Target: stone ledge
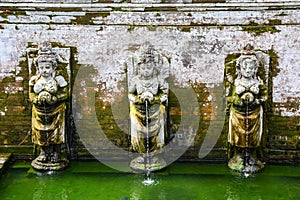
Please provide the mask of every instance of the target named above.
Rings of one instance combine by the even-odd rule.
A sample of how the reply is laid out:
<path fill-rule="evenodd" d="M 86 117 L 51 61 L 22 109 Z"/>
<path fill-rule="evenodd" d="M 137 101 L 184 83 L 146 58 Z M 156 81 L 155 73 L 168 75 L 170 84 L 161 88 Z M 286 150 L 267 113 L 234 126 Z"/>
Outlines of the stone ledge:
<path fill-rule="evenodd" d="M 282 150 L 272 149 L 268 149 L 266 150 L 267 154 L 266 157 L 267 163 L 274 164 L 295 165 L 300 165 L 300 151 L 294 150 Z"/>
<path fill-rule="evenodd" d="M 22 2 L 14 1 L 12 2 L 0 0 L 0 7 L 5 9 L 5 7 L 25 9 L 28 10 L 39 8 L 43 9 L 48 8 L 58 8 L 62 9 L 65 8 L 72 9 L 93 10 L 96 8 L 150 8 L 166 8 L 175 7 L 179 9 L 188 9 L 196 11 L 222 10 L 227 10 L 236 9 L 241 11 L 250 9 L 255 10 L 274 9 L 279 8 L 292 9 L 296 9 L 300 7 L 300 2 L 298 1 L 264 2 L 243 2 L 221 3 L 180 3 L 176 2 L 164 3 L 106 3 L 80 3 L 80 5 L 77 3 L 59 3 L 55 2 L 51 3 L 42 2 L 38 3 L 34 2 Z"/>
<path fill-rule="evenodd" d="M 10 161 L 12 154 L 10 153 L 0 153 L 0 174 L 4 171 L 8 164 L 6 164 Z"/>
<path fill-rule="evenodd" d="M 12 156 L 16 157 L 18 155 L 33 155 L 33 145 L 0 145 L 0 152 L 5 152 L 1 154 L 0 155 L 4 154 L 8 154 L 10 153 L 15 154 Z"/>
<path fill-rule="evenodd" d="M 160 26 L 171 26 L 179 28 L 184 32 L 189 32 L 195 27 L 209 27 L 217 29 L 222 29 L 237 25 L 237 32 L 240 28 L 244 31 L 249 32 L 256 36 L 266 32 L 274 33 L 282 30 L 284 25 L 288 25 L 295 26 L 300 24 L 299 11 L 295 10 L 259 10 L 255 11 L 247 10 L 242 11 L 228 9 L 223 11 L 220 10 L 200 11 L 195 8 L 188 7 L 184 8 L 171 8 L 151 7 L 136 7 L 135 9 L 127 7 L 114 8 L 106 8 L 110 10 L 104 11 L 106 7 L 94 9 L 99 11 L 84 11 L 73 8 L 67 9 L 50 8 L 43 10 L 28 11 L 24 12 L 13 8 L 14 12 L 8 6 L 7 11 L 0 12 L 0 21 L 2 29 L 8 29 L 15 28 L 18 30 L 39 29 L 50 30 L 61 29 L 68 25 L 68 29 L 75 29 L 92 28 L 83 25 L 91 25 L 98 30 L 103 30 L 107 28 L 99 26 L 128 26 L 124 29 L 132 30 L 140 26 L 151 26 L 157 28 Z"/>

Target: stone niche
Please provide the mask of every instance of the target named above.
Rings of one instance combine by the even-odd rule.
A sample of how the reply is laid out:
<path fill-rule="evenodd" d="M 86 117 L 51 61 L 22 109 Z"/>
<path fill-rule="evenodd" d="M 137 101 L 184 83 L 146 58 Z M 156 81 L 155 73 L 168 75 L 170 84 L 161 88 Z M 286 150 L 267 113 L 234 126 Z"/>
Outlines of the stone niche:
<path fill-rule="evenodd" d="M 29 44 L 37 44 L 44 41 L 50 41 L 63 54 L 68 55 L 72 99 L 71 104 L 74 121 L 70 120 L 70 145 L 73 158 L 92 158 L 91 149 L 110 152 L 110 156 L 114 158 L 114 146 L 127 150 L 129 146 L 129 112 L 127 94 L 126 60 L 146 42 L 151 44 L 170 62 L 170 75 L 168 80 L 170 85 L 169 106 L 169 141 L 176 141 L 177 149 L 183 153 L 180 159 L 201 160 L 226 161 L 227 140 L 225 106 L 224 100 L 226 92 L 227 73 L 241 49 L 248 43 L 268 55 L 269 70 L 266 74 L 269 96 L 268 108 L 266 114 L 267 127 L 264 142 L 264 154 L 268 162 L 299 163 L 299 115 L 300 84 L 298 68 L 300 63 L 299 52 L 299 1 L 279 1 L 275 3 L 268 1 L 253 2 L 239 1 L 193 1 L 189 4 L 183 1 L 175 4 L 165 2 L 129 3 L 120 3 L 102 4 L 97 1 L 67 1 L 63 4 L 57 4 L 58 1 L 38 4 L 34 1 L 22 3 L 2 0 L 1 4 L 0 23 L 0 62 L 1 66 L 0 75 L 0 151 L 14 152 L 17 158 L 25 158 L 32 157 L 32 145 L 30 137 L 30 106 L 28 102 L 28 79 L 32 69 L 28 65 L 27 49 Z M 77 120 L 86 119 L 83 124 L 88 128 L 82 137 Z"/>
<path fill-rule="evenodd" d="M 26 50 L 26 56 L 28 64 L 29 80 L 29 97 L 31 105 L 32 115 L 32 124 L 31 133 L 32 141 L 36 150 L 35 155 L 36 157 L 39 152 L 39 156 L 32 162 L 32 166 L 36 169 L 41 170 L 57 170 L 65 168 L 68 164 L 67 155 L 72 153 L 65 147 L 69 146 L 71 136 L 70 115 L 70 94 L 71 90 L 69 86 L 71 79 L 71 70 L 70 65 L 71 53 L 71 49 L 65 47 L 57 46 L 53 48 L 51 43 L 46 41 L 38 44 L 31 42 Z"/>

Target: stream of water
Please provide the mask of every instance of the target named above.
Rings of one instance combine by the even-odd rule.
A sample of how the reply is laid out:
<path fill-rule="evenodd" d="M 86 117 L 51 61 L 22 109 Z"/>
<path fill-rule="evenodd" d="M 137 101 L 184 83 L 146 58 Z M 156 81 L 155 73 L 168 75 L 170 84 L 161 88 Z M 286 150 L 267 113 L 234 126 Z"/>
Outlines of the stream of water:
<path fill-rule="evenodd" d="M 146 154 L 144 159 L 145 161 L 145 180 L 143 180 L 143 184 L 146 185 L 151 185 L 155 183 L 155 182 L 151 177 L 151 161 L 150 144 L 149 127 L 149 115 L 148 100 L 145 101 L 145 105 L 146 125 Z"/>

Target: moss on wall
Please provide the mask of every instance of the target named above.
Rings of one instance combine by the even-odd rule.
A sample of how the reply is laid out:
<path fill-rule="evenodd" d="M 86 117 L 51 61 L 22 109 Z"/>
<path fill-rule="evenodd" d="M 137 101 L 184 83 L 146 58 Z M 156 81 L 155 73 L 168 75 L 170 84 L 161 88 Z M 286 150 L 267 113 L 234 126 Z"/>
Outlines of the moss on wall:
<path fill-rule="evenodd" d="M 26 59 L 18 64 L 21 69 L 18 73 L 18 77 L 22 77 L 22 81 L 16 81 L 16 74 L 5 78 L 0 82 L 0 145 L 32 145 L 30 138 L 31 114 L 30 104 L 28 101 L 28 82 L 29 78 L 27 66 L 27 61 Z M 264 146 L 273 150 L 274 155 L 277 153 L 282 156 L 284 152 L 275 152 L 275 150 L 292 150 L 299 151 L 299 137 L 300 121 L 299 117 L 283 117 L 273 113 L 276 106 L 280 106 L 290 109 L 298 109 L 300 104 L 288 100 L 288 103 L 279 105 L 272 102 L 273 80 L 279 73 L 278 60 L 278 55 L 273 48 L 264 52 L 270 56 L 270 67 L 267 81 L 268 85 L 268 93 L 269 99 L 265 105 L 265 122 Z M 129 136 L 125 133 L 123 127 L 128 128 L 129 118 L 125 119 L 118 116 L 113 116 L 112 109 L 112 105 L 102 100 L 108 92 L 100 90 L 95 96 L 96 102 L 96 113 L 101 127 L 104 131 L 107 137 L 116 145 L 123 148 L 128 148 L 129 142 Z M 99 18 L 108 18 L 113 13 L 142 12 L 140 11 L 133 11 L 127 7 L 118 6 L 106 6 L 107 11 L 93 12 L 91 7 L 84 9 L 80 7 L 40 7 L 34 8 L 34 12 L 40 12 L 47 16 L 52 17 L 60 15 L 63 13 L 73 12 L 74 15 L 71 21 L 60 23 L 55 23 L 55 25 L 77 26 L 81 25 L 83 26 L 92 25 L 99 26 L 94 19 Z M 209 95 L 206 85 L 201 83 L 190 83 L 197 95 L 198 107 L 194 109 L 194 114 L 189 117 L 200 116 L 199 127 L 196 134 L 194 143 L 183 157 L 194 159 L 198 157 L 198 152 L 206 135 L 211 121 L 215 118 L 212 103 L 207 100 Z M 165 25 L 179 30 L 182 34 L 193 31 L 196 28 L 202 29 L 208 27 L 223 29 L 228 24 L 200 23 L 201 19 L 193 18 L 196 11 L 191 8 L 184 11 L 180 10 L 172 5 L 159 7 L 150 5 L 145 7 L 144 11 L 153 15 L 156 19 L 164 17 L 164 14 L 172 14 L 178 12 L 184 12 L 186 18 L 182 18 L 185 20 L 196 19 L 190 23 L 171 21 L 175 24 Z M 255 36 L 259 36 L 263 34 L 271 34 L 280 32 L 276 25 L 284 25 L 280 17 L 288 16 L 284 10 L 273 15 L 279 19 L 271 19 L 264 23 L 259 23 L 252 21 L 245 25 L 241 26 L 243 31 L 249 32 Z M 171 137 L 181 134 L 178 127 L 181 121 L 182 113 L 179 102 L 174 93 L 170 92 L 169 99 L 169 132 Z M 74 158 L 81 154 L 88 154 L 77 133 L 70 108 L 67 115 L 68 142 Z M 235 79 L 235 62 L 240 54 L 229 54 L 225 60 L 225 70 L 224 83 L 226 88 L 231 91 L 229 78 Z M 1 29 L 11 22 L 6 21 L 9 16 L 21 17 L 24 16 L 28 17 L 30 12 L 24 11 L 24 8 L 12 7 L 3 7 L 0 16 L 5 19 L 0 26 Z M 221 158 L 227 145 L 228 117 L 226 119 L 222 133 L 215 147 L 218 150 L 211 152 L 211 158 Z M 74 47 L 67 47 L 71 49 L 71 57 L 70 61 L 71 69 L 71 91 L 73 91 L 73 87 L 76 75 L 79 69 L 84 66 L 77 63 L 76 59 L 77 49 Z M 137 27 L 146 27 L 150 31 L 157 31 L 157 27 L 162 26 L 146 25 L 134 25 L 129 19 L 128 24 L 120 24 L 128 27 L 128 31 L 133 31 Z M 192 3 L 217 2 L 225 2 L 225 0 L 193 0 Z M 126 92 L 117 97 L 119 102 L 128 102 Z M 21 32 L 21 26 L 26 25 L 24 22 L 18 21 L 12 25 Z M 266 73 L 262 67 L 259 72 L 263 79 L 266 80 Z M 230 7 L 227 11 L 242 10 L 246 8 Z M 52 42 L 53 47 L 66 47 L 60 43 Z M 133 51 L 137 50 L 136 46 L 131 46 L 128 50 Z M 59 73 L 66 77 L 66 71 L 62 69 Z M 274 10 L 282 9 L 282 7 L 268 8 Z M 240 24 L 229 25 L 230 27 L 240 26 Z M 22 153 L 22 150 L 19 151 L 14 149 L 13 151 L 17 153 Z M 41 23 L 32 22 L 28 22 L 29 25 Z M 119 26 L 119 24 L 111 24 L 108 26 Z M 125 108 L 118 107 L 123 113 Z M 35 74 L 35 67 L 30 70 Z M 14 92 L 7 91 L 7 88 L 14 90 Z M 28 44 L 28 46 L 34 47 L 35 44 Z M 104 29 L 100 25 L 99 32 Z M 72 102 L 69 100 L 69 109 L 71 106 Z M 189 101 L 188 95 L 185 102 Z M 224 18 L 225 23 L 229 20 Z M 214 8 L 204 8 L 205 9 L 216 9 Z M 126 84 L 124 81 L 119 84 Z M 60 14 L 54 14 L 58 11 Z M 87 80 L 91 77 L 85 77 Z M 64 69 L 63 63 L 61 66 Z"/>
<path fill-rule="evenodd" d="M 85 15 L 81 16 L 77 16 L 76 19 L 72 20 L 72 24 L 81 25 L 92 25 L 94 24 L 93 20 L 98 17 L 102 17 L 104 18 L 110 15 L 110 12 L 86 12 Z"/>
<path fill-rule="evenodd" d="M 246 32 L 252 33 L 256 36 L 262 35 L 261 34 L 266 32 L 273 33 L 279 32 L 281 31 L 277 29 L 275 25 L 279 25 L 281 24 L 281 20 L 277 19 L 273 20 L 269 20 L 269 22 L 267 23 L 256 23 L 255 21 L 251 20 L 247 25 L 243 25 L 242 28 L 243 31 L 248 31 Z"/>
<path fill-rule="evenodd" d="M 0 109 L 1 113 L 0 118 L 0 145 L 24 145 L 31 144 L 30 132 L 29 132 L 31 124 L 30 112 L 28 108 L 28 100 L 27 102 L 28 88 L 26 87 L 28 84 L 28 70 L 26 60 L 24 60 L 19 63 L 17 72 L 16 72 L 10 77 L 4 78 L 0 83 Z"/>

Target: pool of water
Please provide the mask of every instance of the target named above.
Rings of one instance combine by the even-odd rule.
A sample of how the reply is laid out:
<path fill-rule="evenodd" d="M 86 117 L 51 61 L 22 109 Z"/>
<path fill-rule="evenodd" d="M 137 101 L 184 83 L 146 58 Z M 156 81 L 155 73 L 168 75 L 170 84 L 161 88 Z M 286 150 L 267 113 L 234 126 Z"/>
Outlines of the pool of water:
<path fill-rule="evenodd" d="M 272 200 L 300 199 L 300 166 L 267 166 L 262 173 L 247 177 L 233 173 L 223 164 L 176 163 L 174 163 L 158 173 L 152 174 L 155 183 L 147 186 L 142 183 L 145 178 L 144 174 L 135 174 L 118 172 L 105 166 L 100 163 L 94 162 L 72 162 L 70 167 L 64 171 L 50 175 L 33 173 L 29 169 L 27 165 L 14 164 L 0 179 L 0 200 L 13 200 L 17 199 L 24 200 L 30 199 L 37 200 L 124 200 L 201 200 L 207 199 L 210 200 Z"/>

